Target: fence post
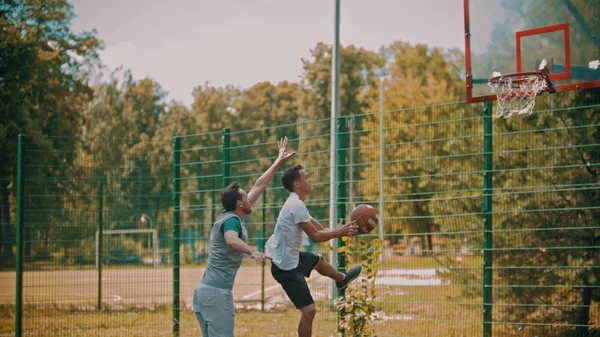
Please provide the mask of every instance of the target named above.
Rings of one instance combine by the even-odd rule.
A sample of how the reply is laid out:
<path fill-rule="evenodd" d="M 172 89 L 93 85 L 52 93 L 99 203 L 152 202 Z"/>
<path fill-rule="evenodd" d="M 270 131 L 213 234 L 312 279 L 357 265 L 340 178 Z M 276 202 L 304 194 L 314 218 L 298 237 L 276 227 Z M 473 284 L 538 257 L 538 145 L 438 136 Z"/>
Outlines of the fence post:
<path fill-rule="evenodd" d="M 346 213 L 346 191 L 345 168 L 345 154 L 344 149 L 346 144 L 345 140 L 346 132 L 343 118 L 338 117 L 337 126 L 337 152 L 338 165 L 337 199 L 336 201 L 338 218 L 337 222 L 345 217 Z M 339 248 L 345 246 L 345 244 L 341 238 L 338 238 L 338 254 L 337 258 L 338 266 L 338 270 L 345 271 L 346 266 L 345 263 L 345 255 L 343 252 L 339 252 Z M 338 292 L 338 295 L 343 295 L 343 292 Z"/>
<path fill-rule="evenodd" d="M 224 128 L 222 137 L 223 141 L 222 158 L 222 188 L 226 188 L 229 183 L 230 171 L 230 131 L 228 128 Z"/>
<path fill-rule="evenodd" d="M 345 218 L 346 212 L 346 192 L 345 163 L 345 155 L 344 150 L 346 146 L 345 138 L 346 134 L 345 126 L 345 122 L 343 118 L 339 117 L 337 119 L 337 146 L 336 150 L 337 154 L 337 198 L 335 201 L 337 208 L 337 217 L 338 215 L 337 223 L 340 219 Z M 338 237 L 337 242 L 338 251 L 337 254 L 337 269 L 342 272 L 345 272 L 346 268 L 345 253 L 339 250 L 346 245 L 342 239 Z M 345 313 L 337 311 L 337 328 L 338 332 L 345 336 L 345 331 L 340 326 L 340 315 Z M 345 296 L 345 290 L 338 290 L 338 296 Z M 345 222 L 349 221 L 347 218 Z"/>
<path fill-rule="evenodd" d="M 98 195 L 98 233 L 96 243 L 97 241 L 97 248 L 96 257 L 98 274 L 97 305 L 97 310 L 102 310 L 102 266 L 103 228 L 103 207 L 104 185 L 104 181 L 103 177 L 100 177 Z"/>
<path fill-rule="evenodd" d="M 215 212 L 220 202 L 217 198 L 216 183 L 216 176 L 213 176 L 211 180 L 212 180 L 211 191 L 211 199 L 212 203 L 211 212 L 211 226 L 216 221 L 216 217 Z M 208 231 L 208 234 L 210 234 L 210 227 Z"/>
<path fill-rule="evenodd" d="M 23 183 L 24 179 L 23 164 L 23 149 L 24 135 L 18 135 L 17 170 L 17 192 L 16 219 L 16 287 L 15 310 L 15 337 L 22 337 L 22 320 L 23 280 L 23 225 L 24 227 L 23 220 Z"/>
<path fill-rule="evenodd" d="M 484 250 L 483 255 L 483 284 L 483 337 L 492 337 L 492 313 L 493 291 L 492 287 L 493 283 L 493 272 L 492 268 L 493 264 L 493 253 L 491 249 L 493 247 L 492 218 L 492 200 L 493 188 L 492 184 L 493 156 L 493 139 L 492 128 L 493 124 L 492 113 L 492 102 L 484 102 L 484 180 L 483 221 L 484 229 L 483 246 Z"/>
<path fill-rule="evenodd" d="M 258 234 L 259 232 L 257 243 L 258 249 L 261 253 L 265 253 L 264 246 L 264 241 L 263 239 L 266 235 L 266 210 L 267 194 L 267 190 L 264 190 L 262 197 L 262 228 L 258 230 Z M 265 264 L 262 264 L 261 269 L 261 311 L 264 311 L 265 307 Z"/>
<path fill-rule="evenodd" d="M 180 162 L 181 138 L 175 137 L 173 141 L 173 216 L 172 239 L 173 289 L 173 324 L 172 328 L 173 336 L 178 337 L 180 328 L 180 276 L 180 200 L 180 175 L 181 171 Z"/>

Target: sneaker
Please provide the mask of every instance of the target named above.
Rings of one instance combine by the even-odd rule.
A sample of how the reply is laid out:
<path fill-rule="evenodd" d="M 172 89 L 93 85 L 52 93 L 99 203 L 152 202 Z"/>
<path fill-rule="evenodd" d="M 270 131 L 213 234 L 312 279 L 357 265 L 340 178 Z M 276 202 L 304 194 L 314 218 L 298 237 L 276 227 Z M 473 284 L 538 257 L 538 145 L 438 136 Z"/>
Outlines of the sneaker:
<path fill-rule="evenodd" d="M 359 265 L 351 269 L 345 273 L 345 279 L 339 282 L 336 282 L 337 290 L 340 291 L 346 289 L 350 282 L 357 278 L 360 274 L 363 268 Z"/>

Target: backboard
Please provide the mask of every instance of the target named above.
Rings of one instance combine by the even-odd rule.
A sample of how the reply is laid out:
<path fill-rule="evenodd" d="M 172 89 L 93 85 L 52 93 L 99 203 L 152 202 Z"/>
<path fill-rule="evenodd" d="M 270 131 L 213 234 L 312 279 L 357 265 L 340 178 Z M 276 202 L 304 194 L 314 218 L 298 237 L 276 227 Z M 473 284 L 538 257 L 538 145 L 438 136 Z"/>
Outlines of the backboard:
<path fill-rule="evenodd" d="M 596 87 L 600 87 L 600 0 L 464 0 L 465 26 L 465 49 L 467 102 L 472 103 L 497 99 L 488 86 L 488 80 L 495 72 L 508 73 L 537 71 L 538 64 L 544 58 L 550 61 L 550 73 L 549 77 L 557 93 Z"/>

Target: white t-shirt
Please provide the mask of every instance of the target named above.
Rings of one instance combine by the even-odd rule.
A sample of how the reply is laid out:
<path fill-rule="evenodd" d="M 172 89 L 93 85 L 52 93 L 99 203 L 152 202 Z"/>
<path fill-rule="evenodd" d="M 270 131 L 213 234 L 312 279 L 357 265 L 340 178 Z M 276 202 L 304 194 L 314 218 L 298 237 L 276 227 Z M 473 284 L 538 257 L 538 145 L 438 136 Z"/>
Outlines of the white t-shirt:
<path fill-rule="evenodd" d="M 283 270 L 290 270 L 296 268 L 299 262 L 299 254 L 302 241 L 302 236 L 303 230 L 299 223 L 310 222 L 311 217 L 306 206 L 296 193 L 292 192 L 286 201 L 278 216 L 273 235 L 269 239 L 265 245 L 268 254 L 273 258 L 272 262 L 279 268 Z"/>

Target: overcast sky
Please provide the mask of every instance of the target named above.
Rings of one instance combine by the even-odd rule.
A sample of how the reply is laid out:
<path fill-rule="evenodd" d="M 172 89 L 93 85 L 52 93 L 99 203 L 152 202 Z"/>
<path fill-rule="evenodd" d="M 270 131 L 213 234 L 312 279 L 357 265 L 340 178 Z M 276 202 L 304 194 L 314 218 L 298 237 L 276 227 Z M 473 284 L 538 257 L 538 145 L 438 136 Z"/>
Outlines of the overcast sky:
<path fill-rule="evenodd" d="M 112 68 L 120 66 L 131 69 L 135 79 L 151 76 L 169 93 L 169 100 L 173 99 L 189 106 L 192 102 L 192 88 L 207 82 L 213 86 L 233 85 L 246 88 L 260 81 L 269 81 L 275 84 L 281 81 L 298 81 L 302 68 L 301 58 L 310 56 L 310 50 L 318 42 L 332 43 L 334 36 L 334 0 L 72 0 L 76 16 L 73 25 L 76 32 L 95 28 L 107 47 L 100 53 L 103 63 Z M 396 40 L 402 40 L 413 44 L 422 43 L 438 47 L 464 49 L 464 35 L 463 0 L 341 0 L 341 29 L 340 37 L 342 45 L 357 45 L 373 51 Z"/>

